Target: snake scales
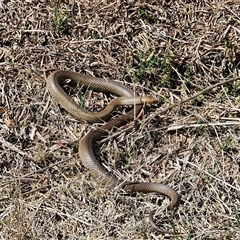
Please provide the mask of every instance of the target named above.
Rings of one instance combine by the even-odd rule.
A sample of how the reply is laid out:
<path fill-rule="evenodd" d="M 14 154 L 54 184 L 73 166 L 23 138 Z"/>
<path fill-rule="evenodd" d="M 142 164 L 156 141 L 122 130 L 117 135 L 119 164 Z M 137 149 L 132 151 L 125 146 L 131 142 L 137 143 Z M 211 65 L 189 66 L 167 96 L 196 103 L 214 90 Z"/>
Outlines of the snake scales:
<path fill-rule="evenodd" d="M 148 193 L 153 192 L 163 194 L 167 196 L 171 199 L 171 207 L 178 205 L 179 197 L 176 191 L 165 185 L 157 183 L 147 182 L 139 183 L 120 180 L 114 175 L 106 170 L 96 158 L 94 153 L 93 144 L 107 134 L 114 127 L 119 127 L 133 120 L 135 114 L 137 114 L 141 109 L 143 104 L 148 103 L 156 103 L 157 99 L 153 97 L 149 96 L 140 97 L 135 95 L 133 91 L 130 90 L 125 86 L 114 81 L 107 80 L 102 78 L 98 78 L 65 70 L 57 70 L 50 74 L 47 79 L 47 87 L 52 96 L 61 104 L 63 108 L 76 118 L 80 120 L 84 120 L 90 123 L 101 122 L 107 120 L 110 116 L 112 110 L 121 105 L 135 105 L 135 108 L 126 114 L 118 117 L 106 123 L 99 128 L 92 130 L 79 141 L 79 156 L 84 166 L 95 176 L 101 179 L 101 181 L 111 188 L 119 186 L 124 190 L 128 192 L 139 192 Z M 90 112 L 82 108 L 66 93 L 62 87 L 62 82 L 67 79 L 71 79 L 70 84 L 75 86 L 79 85 L 83 85 L 88 88 L 99 91 L 112 93 L 120 97 L 117 98 L 109 103 L 105 109 L 100 112 Z M 156 210 L 153 210 L 150 214 L 150 222 L 162 232 L 169 232 L 160 228 L 153 222 L 153 216 Z"/>

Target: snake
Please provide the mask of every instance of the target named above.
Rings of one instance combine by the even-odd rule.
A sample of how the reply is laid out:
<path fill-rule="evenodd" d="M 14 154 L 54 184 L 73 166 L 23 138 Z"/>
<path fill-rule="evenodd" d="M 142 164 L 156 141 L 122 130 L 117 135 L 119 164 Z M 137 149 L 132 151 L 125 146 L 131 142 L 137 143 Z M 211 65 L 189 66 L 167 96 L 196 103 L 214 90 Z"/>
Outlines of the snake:
<path fill-rule="evenodd" d="M 103 166 L 97 158 L 94 152 L 94 144 L 101 139 L 109 134 L 110 131 L 114 128 L 118 128 L 134 120 L 134 118 L 140 111 L 145 104 L 153 104 L 158 103 L 158 99 L 152 96 L 140 96 L 121 83 L 116 81 L 104 78 L 98 78 L 93 76 L 75 72 L 68 70 L 55 70 L 46 78 L 46 85 L 49 92 L 60 104 L 64 109 L 74 117 L 79 120 L 87 122 L 91 124 L 98 122 L 102 122 L 105 124 L 89 131 L 84 137 L 80 139 L 78 146 L 78 154 L 83 166 L 89 170 L 91 174 L 111 189 L 118 187 L 129 193 L 135 193 L 139 192 L 144 193 L 155 193 L 162 194 L 170 198 L 171 202 L 169 207 L 173 208 L 177 206 L 180 198 L 177 192 L 172 188 L 163 184 L 152 182 L 133 182 L 120 179 L 112 173 L 103 167 Z M 110 102 L 102 111 L 94 112 L 89 111 L 79 105 L 66 92 L 63 87 L 63 83 L 68 79 L 68 84 L 74 87 L 81 85 L 88 89 L 90 89 L 101 92 L 110 93 L 118 96 Z M 109 121 L 107 121 L 111 116 L 113 110 L 120 106 L 125 106 L 127 105 L 134 106 L 132 110 Z M 154 221 L 153 217 L 157 209 L 150 211 L 149 217 L 150 221 L 154 227 L 158 228 L 158 230 L 165 233 L 169 231 L 160 228 Z"/>

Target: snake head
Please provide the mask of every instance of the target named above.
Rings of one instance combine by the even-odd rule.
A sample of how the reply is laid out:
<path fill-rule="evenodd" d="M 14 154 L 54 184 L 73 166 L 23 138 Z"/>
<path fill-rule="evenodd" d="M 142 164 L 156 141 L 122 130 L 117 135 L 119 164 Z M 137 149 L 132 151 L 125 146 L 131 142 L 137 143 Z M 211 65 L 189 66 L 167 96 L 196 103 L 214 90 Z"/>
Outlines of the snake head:
<path fill-rule="evenodd" d="M 142 96 L 141 98 L 141 102 L 144 104 L 148 103 L 149 104 L 155 104 L 159 103 L 159 100 L 156 98 L 152 96 Z"/>

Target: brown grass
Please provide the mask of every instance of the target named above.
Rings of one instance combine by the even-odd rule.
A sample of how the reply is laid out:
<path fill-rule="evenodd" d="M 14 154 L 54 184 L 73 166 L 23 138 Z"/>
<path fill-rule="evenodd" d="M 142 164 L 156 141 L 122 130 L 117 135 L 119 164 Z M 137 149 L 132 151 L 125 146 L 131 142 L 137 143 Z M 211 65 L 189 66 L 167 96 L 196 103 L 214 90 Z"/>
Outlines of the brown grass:
<path fill-rule="evenodd" d="M 240 80 L 216 87 L 194 99 L 181 104 L 181 100 L 186 99 L 209 86 L 224 80 L 239 76 L 240 66 L 240 1 L 234 1 L 118 1 L 41 1 L 0 1 L 0 89 L 1 93 L 0 110 L 0 239 L 169 239 L 240 239 L 240 127 Z M 86 124 L 81 124 L 70 116 L 52 99 L 45 86 L 45 79 L 53 69 L 68 69 L 97 76 L 118 79 L 141 94 L 153 94 L 161 100 L 161 105 L 150 107 L 145 120 L 136 129 L 109 140 L 102 145 L 98 154 L 108 167 L 123 178 L 127 177 L 136 181 L 154 181 L 166 184 L 177 190 L 182 195 L 179 207 L 173 212 L 166 208 L 170 201 L 162 196 L 138 194 L 134 197 L 123 195 L 118 191 L 100 186 L 79 162 L 77 151 L 77 142 L 89 128 Z M 152 227 L 148 219 L 148 213 L 156 207 L 156 201 L 161 205 L 156 218 L 161 226 L 174 232 L 171 236 L 162 234 Z M 160 112 L 174 103 L 179 105 L 165 113 Z"/>

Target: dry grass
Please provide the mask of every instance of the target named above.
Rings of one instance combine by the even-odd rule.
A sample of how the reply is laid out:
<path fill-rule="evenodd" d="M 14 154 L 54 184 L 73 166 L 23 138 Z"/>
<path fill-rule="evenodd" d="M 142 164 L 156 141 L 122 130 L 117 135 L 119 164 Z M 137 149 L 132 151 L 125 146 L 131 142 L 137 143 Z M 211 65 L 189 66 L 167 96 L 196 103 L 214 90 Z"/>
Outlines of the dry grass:
<path fill-rule="evenodd" d="M 100 149 L 100 158 L 108 161 L 108 167 L 124 178 L 141 181 L 157 181 L 171 186 L 181 194 L 180 206 L 173 212 L 161 206 L 158 218 L 162 227 L 172 229 L 172 239 L 240 239 L 240 127 L 240 80 L 216 88 L 163 114 L 158 112 L 174 103 L 178 103 L 207 87 L 225 79 L 239 76 L 240 61 L 240 5 L 239 1 L 172 1 L 63 1 L 57 5 L 56 1 L 9 1 L 1 0 L 0 5 L 0 89 L 1 93 L 0 124 L 0 239 L 168 239 L 168 234 L 163 235 L 151 226 L 148 220 L 148 214 L 155 206 L 156 201 L 167 207 L 169 200 L 161 196 L 139 194 L 135 197 L 122 195 L 117 191 L 100 187 L 79 162 L 76 143 L 89 128 L 86 124 L 81 124 L 68 115 L 51 97 L 45 87 L 46 76 L 54 69 L 69 69 L 120 80 L 140 93 L 153 94 L 161 99 L 161 105 L 150 107 L 147 120 L 135 130 L 121 135 L 105 143 Z"/>

